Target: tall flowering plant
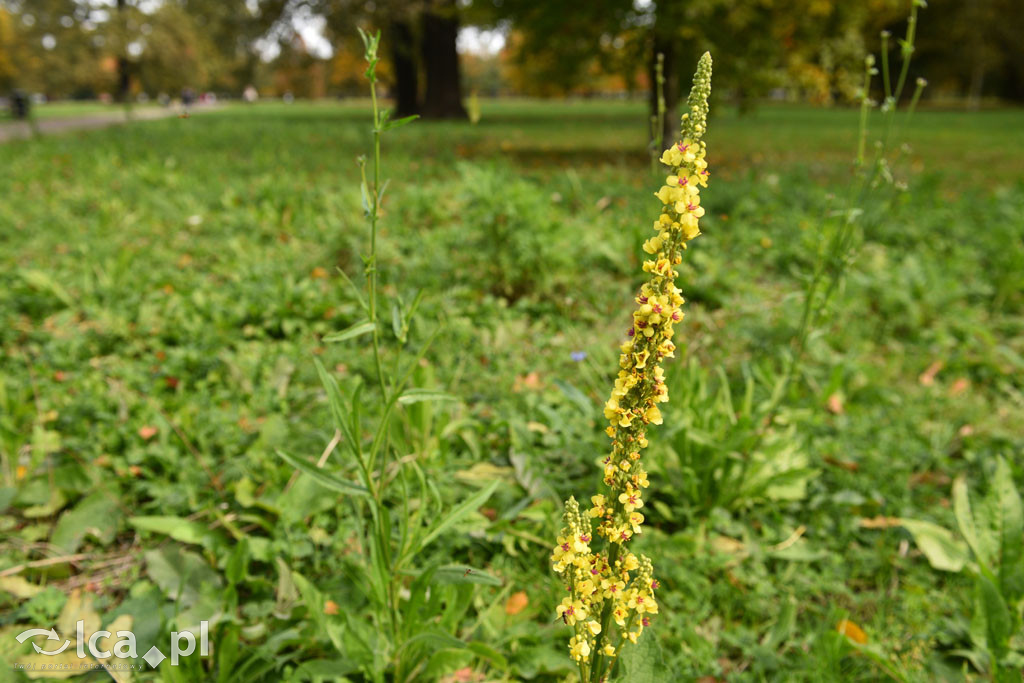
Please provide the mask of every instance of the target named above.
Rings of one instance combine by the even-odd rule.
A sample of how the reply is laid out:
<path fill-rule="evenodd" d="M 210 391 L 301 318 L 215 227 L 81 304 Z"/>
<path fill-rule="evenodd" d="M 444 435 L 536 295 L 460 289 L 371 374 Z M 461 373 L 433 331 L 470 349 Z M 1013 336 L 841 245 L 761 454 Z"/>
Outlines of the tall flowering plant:
<path fill-rule="evenodd" d="M 712 61 L 708 52 L 700 59 L 682 120 L 682 138 L 663 153 L 659 161 L 672 170 L 656 195 L 662 204 L 661 215 L 652 225 L 657 234 L 645 242 L 642 249 L 651 256 L 642 267 L 651 276 L 638 293 L 628 340 L 621 345 L 620 370 L 603 413 L 610 423 L 606 430 L 612 441 L 611 453 L 603 460 L 605 491 L 591 497 L 591 507 L 583 512 L 574 497 L 565 502 L 564 525 L 551 558 L 554 571 L 562 577 L 567 594 L 555 611 L 574 631 L 568 650 L 579 666 L 583 683 L 605 681 L 626 641 L 635 643 L 658 610 L 655 592 L 658 587 L 649 558 L 630 552 L 629 541 L 642 532 L 644 500 L 642 495 L 649 484 L 640 456 L 647 444 L 647 425 L 663 423 L 658 404 L 668 401 L 668 391 L 664 381 L 663 359 L 674 357 L 674 325 L 682 320 L 682 297 L 674 282 L 685 244 L 700 234 L 698 221 L 705 211 L 700 205 L 700 188 L 707 185 L 708 175 L 703 138 L 707 117 Z"/>

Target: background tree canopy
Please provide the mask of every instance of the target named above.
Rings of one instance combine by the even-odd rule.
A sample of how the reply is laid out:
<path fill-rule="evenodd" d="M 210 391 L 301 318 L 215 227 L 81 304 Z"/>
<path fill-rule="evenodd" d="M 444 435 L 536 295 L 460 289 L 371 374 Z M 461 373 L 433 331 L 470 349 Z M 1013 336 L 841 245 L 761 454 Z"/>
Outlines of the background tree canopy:
<path fill-rule="evenodd" d="M 186 87 L 237 96 L 250 83 L 269 96 L 290 92 L 301 97 L 355 94 L 361 72 L 355 27 L 382 28 L 389 54 L 381 72 L 399 114 L 419 113 L 432 118 L 466 117 L 462 99 L 468 93 L 555 96 L 621 95 L 649 91 L 655 55 L 665 55 L 666 93 L 670 109 L 678 98 L 685 66 L 708 48 L 716 53 L 716 91 L 746 108 L 767 95 L 827 104 L 851 100 L 858 88 L 864 55 L 880 49 L 879 34 L 884 29 L 901 36 L 906 0 L 868 0 L 856 3 L 833 0 L 697 0 L 650 2 L 599 0 L 576 4 L 568 15 L 563 4 L 537 0 L 376 0 L 115 0 L 0 0 L 0 90 L 18 88 L 56 98 L 174 94 Z M 964 98 L 975 107 L 986 97 L 1024 101 L 1024 18 L 1014 0 L 931 0 L 919 42 L 916 70 L 930 81 L 929 96 L 936 99 Z M 505 44 L 498 54 L 456 53 L 460 27 L 499 31 Z M 315 50 L 302 38 L 315 26 L 330 48 Z M 899 46 L 890 40 L 894 58 Z"/>

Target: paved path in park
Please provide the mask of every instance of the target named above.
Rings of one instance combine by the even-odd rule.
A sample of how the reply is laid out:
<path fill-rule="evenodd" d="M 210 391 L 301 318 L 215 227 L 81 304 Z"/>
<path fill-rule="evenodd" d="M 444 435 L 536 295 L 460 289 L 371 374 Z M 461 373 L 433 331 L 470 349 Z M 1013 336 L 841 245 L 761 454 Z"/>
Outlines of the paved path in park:
<path fill-rule="evenodd" d="M 86 115 L 37 119 L 38 130 L 45 135 L 105 127 L 125 123 L 127 119 L 123 110 L 100 112 Z M 0 143 L 19 138 L 31 137 L 31 128 L 27 122 L 0 122 Z M 176 116 L 179 112 L 178 108 L 147 107 L 134 109 L 132 115 L 132 121 L 150 120 Z M 216 105 L 205 105 L 194 109 L 194 111 L 209 111 Z"/>

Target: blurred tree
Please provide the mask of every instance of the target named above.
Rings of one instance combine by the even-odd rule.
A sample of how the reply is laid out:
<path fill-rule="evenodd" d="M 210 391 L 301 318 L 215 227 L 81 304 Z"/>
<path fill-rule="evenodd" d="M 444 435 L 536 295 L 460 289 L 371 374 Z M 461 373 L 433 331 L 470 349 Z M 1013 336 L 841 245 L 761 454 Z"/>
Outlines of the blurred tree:
<path fill-rule="evenodd" d="M 421 108 L 424 118 L 452 118 L 467 119 L 468 115 L 462 103 L 462 85 L 456 43 L 459 30 L 459 16 L 455 0 L 428 0 L 422 14 L 421 58 L 424 71 L 425 89 Z"/>
<path fill-rule="evenodd" d="M 87 96 L 106 86 L 109 78 L 101 68 L 105 38 L 96 26 L 86 23 L 89 8 L 71 0 L 4 0 L 2 9 L 10 35 L 0 50 L 10 62 L 8 87 L 17 87 L 52 97 L 73 96 Z"/>
<path fill-rule="evenodd" d="M 304 0 L 301 6 L 326 17 L 335 51 L 343 49 L 355 52 L 359 49 L 354 40 L 356 26 L 382 29 L 390 63 L 390 86 L 396 103 L 395 116 L 403 116 L 418 113 L 430 118 L 467 118 L 462 101 L 461 69 L 456 47 L 462 8 L 455 0 L 380 0 L 376 2 L 362 2 L 358 0 Z"/>
<path fill-rule="evenodd" d="M 931 90 L 936 94 L 948 96 L 966 95 L 968 107 L 977 108 L 983 96 L 998 96 L 1019 102 L 1024 101 L 1024 13 L 1020 0 L 931 0 L 922 16 L 915 60 L 916 66 L 929 81 Z M 901 23 L 893 22 L 888 26 L 895 33 L 902 30 Z"/>
<path fill-rule="evenodd" d="M 147 92 L 172 94 L 180 92 L 185 88 L 204 89 L 208 87 L 221 64 L 218 53 L 209 35 L 199 24 L 198 19 L 177 3 L 166 3 L 147 18 L 139 44 L 136 68 L 141 86 Z"/>
<path fill-rule="evenodd" d="M 0 5 L 0 91 L 11 89 L 14 85 L 16 73 L 14 61 L 15 43 L 15 34 L 12 15 Z"/>
<path fill-rule="evenodd" d="M 256 82 L 261 59 L 257 45 L 258 41 L 287 23 L 289 8 L 289 0 L 170 0 L 194 21 L 196 28 L 204 35 L 213 51 L 207 56 L 213 63 L 208 69 L 209 86 L 218 91 L 240 92 L 247 86 Z"/>

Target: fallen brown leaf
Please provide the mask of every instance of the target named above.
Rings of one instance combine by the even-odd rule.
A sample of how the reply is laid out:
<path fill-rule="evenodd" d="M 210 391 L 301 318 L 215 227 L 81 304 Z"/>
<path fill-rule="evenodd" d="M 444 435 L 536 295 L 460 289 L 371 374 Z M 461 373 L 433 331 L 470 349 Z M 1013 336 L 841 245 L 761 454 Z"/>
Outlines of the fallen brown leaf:
<path fill-rule="evenodd" d="M 931 386 L 934 384 L 935 378 L 938 373 L 944 366 L 943 361 L 939 360 L 932 363 L 919 377 L 920 384 L 924 386 Z"/>
<path fill-rule="evenodd" d="M 964 393 L 969 389 L 970 383 L 968 379 L 963 377 L 956 379 L 949 389 L 949 393 L 950 397 L 956 397 Z"/>
<path fill-rule="evenodd" d="M 518 591 L 510 596 L 506 602 L 505 607 L 506 614 L 511 615 L 515 615 L 519 613 L 528 606 L 529 600 L 525 591 Z"/>
<path fill-rule="evenodd" d="M 872 518 L 862 518 L 858 520 L 859 527 L 866 529 L 883 529 L 901 526 L 901 519 L 897 517 L 876 516 Z"/>
<path fill-rule="evenodd" d="M 844 635 L 850 640 L 859 644 L 866 644 L 868 639 L 866 633 L 855 623 L 846 619 L 844 619 L 838 623 L 836 628 L 839 633 Z"/>
<path fill-rule="evenodd" d="M 859 470 L 859 464 L 852 461 L 839 460 L 831 456 L 824 456 L 823 460 L 828 464 L 845 470 L 851 472 L 855 472 Z"/>

